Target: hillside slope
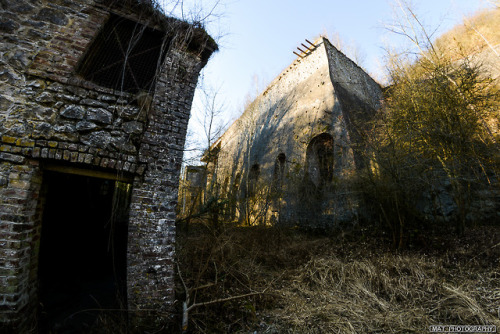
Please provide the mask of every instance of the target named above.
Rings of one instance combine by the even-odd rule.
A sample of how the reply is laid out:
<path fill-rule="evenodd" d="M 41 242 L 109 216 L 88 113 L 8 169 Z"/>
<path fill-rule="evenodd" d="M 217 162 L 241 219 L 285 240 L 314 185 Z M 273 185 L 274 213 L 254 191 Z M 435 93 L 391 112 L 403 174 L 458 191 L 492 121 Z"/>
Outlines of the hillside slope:
<path fill-rule="evenodd" d="M 484 10 L 470 17 L 465 17 L 462 24 L 456 26 L 452 29 L 436 39 L 435 46 L 445 57 L 449 57 L 453 60 L 458 60 L 466 56 L 472 56 L 483 64 L 491 74 L 493 78 L 498 79 L 500 75 L 500 8 L 494 8 L 492 9 Z"/>

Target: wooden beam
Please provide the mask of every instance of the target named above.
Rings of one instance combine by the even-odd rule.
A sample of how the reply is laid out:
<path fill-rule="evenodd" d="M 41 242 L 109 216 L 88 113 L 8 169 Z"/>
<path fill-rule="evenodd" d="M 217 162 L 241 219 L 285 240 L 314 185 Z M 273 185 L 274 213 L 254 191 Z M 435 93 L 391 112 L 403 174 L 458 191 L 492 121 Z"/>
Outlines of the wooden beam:
<path fill-rule="evenodd" d="M 97 170 L 88 169 L 80 168 L 72 166 L 65 165 L 61 165 L 46 163 L 42 166 L 44 170 L 52 171 L 62 173 L 77 175 L 106 179 L 123 182 L 132 183 L 134 178 L 130 173 L 126 173 L 126 175 L 122 172 L 112 172 Z"/>

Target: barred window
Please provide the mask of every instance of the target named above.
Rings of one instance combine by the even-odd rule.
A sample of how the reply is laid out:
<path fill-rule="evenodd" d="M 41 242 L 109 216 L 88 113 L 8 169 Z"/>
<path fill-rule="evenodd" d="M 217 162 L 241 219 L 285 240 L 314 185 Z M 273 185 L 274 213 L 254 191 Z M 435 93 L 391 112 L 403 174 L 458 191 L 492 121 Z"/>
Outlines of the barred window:
<path fill-rule="evenodd" d="M 121 91 L 130 92 L 147 91 L 153 88 L 158 69 L 164 59 L 169 42 L 163 32 L 145 26 L 141 24 L 119 16 L 112 14 L 88 50 L 79 68 L 78 72 L 83 78 L 99 85 Z"/>

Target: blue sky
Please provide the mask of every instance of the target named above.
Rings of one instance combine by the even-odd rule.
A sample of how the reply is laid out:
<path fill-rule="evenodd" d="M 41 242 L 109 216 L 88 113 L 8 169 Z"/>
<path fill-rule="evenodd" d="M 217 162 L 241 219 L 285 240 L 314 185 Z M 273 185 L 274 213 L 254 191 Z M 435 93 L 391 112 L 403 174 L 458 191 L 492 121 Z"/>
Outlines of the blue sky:
<path fill-rule="evenodd" d="M 207 22 L 207 29 L 211 35 L 218 39 L 220 51 L 213 56 L 204 70 L 201 85 L 210 89 L 218 89 L 218 105 L 224 105 L 223 120 L 228 121 L 233 120 L 241 114 L 246 95 L 257 95 L 256 90 L 263 90 L 265 86 L 295 59 L 293 52 L 306 39 L 312 40 L 321 34 L 330 36 L 336 34 L 348 45 L 355 45 L 363 59 L 361 66 L 376 78 L 381 78 L 385 44 L 403 43 L 383 27 L 393 21 L 393 0 L 307 0 L 296 1 L 274 0 L 220 0 L 215 12 L 222 17 L 212 16 L 212 21 Z M 463 16 L 492 5 L 486 0 L 414 0 L 414 8 L 426 25 L 432 29 L 437 29 L 436 35 L 449 29 L 462 20 Z M 190 132 L 200 134 L 199 116 L 203 107 L 198 93 L 195 98 L 190 125 Z M 216 0 L 198 0 L 196 7 L 208 11 Z"/>

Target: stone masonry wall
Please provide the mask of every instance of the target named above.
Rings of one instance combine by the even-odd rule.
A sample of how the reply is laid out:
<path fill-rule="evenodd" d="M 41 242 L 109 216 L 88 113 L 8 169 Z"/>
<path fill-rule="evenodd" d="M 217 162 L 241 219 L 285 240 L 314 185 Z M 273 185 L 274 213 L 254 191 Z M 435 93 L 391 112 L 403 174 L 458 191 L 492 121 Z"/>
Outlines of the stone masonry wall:
<path fill-rule="evenodd" d="M 354 150 L 354 158 L 358 168 L 362 167 L 363 163 L 362 154 L 367 149 L 364 145 L 361 133 L 362 133 L 369 121 L 380 108 L 383 97 L 381 87 L 364 71 L 360 67 L 347 57 L 336 49 L 327 39 L 325 45 L 329 60 L 330 77 L 340 104 L 345 122 L 345 125 L 349 133 L 351 145 Z"/>
<path fill-rule="evenodd" d="M 237 170 L 246 174 L 246 170 L 250 168 L 249 164 L 259 163 L 264 170 L 269 170 L 270 172 L 275 161 L 268 156 L 272 151 L 273 156 L 281 152 L 285 153 L 288 161 L 299 163 L 302 159 L 307 143 L 302 131 L 306 127 L 307 137 L 312 137 L 312 133 L 321 133 L 329 125 L 329 121 L 324 120 L 325 112 L 333 109 L 335 102 L 333 98 L 332 89 L 328 79 L 327 60 L 320 47 L 315 52 L 300 61 L 296 61 L 271 83 L 264 93 L 257 97 L 238 120 L 223 134 L 219 140 L 221 147 L 218 164 L 222 174 L 229 172 L 235 175 Z M 310 80 L 316 74 L 315 78 Z"/>
<path fill-rule="evenodd" d="M 326 213 L 315 218 L 304 207 L 304 203 L 299 197 L 307 169 L 306 153 L 308 145 L 315 136 L 327 134 L 334 138 L 333 153 L 335 157 L 334 168 L 335 177 L 340 180 L 348 176 L 354 167 L 350 140 L 343 113 L 333 86 L 329 70 L 330 62 L 325 44 L 322 39 L 317 42 L 317 48 L 304 58 L 298 59 L 277 77 L 261 95 L 246 109 L 244 113 L 226 132 L 217 143 L 220 147 L 217 163 L 217 172 L 219 184 L 226 184 L 225 179 L 229 177 L 227 193 L 232 189 L 238 189 L 238 194 L 232 194 L 240 199 L 239 215 L 248 209 L 240 203 L 244 200 L 247 176 L 252 165 L 259 165 L 259 183 L 266 189 L 273 183 L 277 156 L 282 153 L 285 157 L 285 180 L 282 190 L 279 219 L 282 223 L 286 221 L 293 223 L 302 220 L 312 224 L 320 225 L 326 223 L 318 221 L 335 220 L 331 215 L 332 210 L 326 203 L 332 203 L 340 196 L 347 197 L 337 189 L 337 195 L 329 194 L 330 198 L 323 197 L 324 205 L 315 209 Z M 254 206 L 257 210 L 266 206 L 266 195 L 264 190 L 261 197 Z M 235 185 L 238 173 L 240 183 Z"/>
<path fill-rule="evenodd" d="M 84 80 L 76 73 L 77 66 L 110 14 L 108 8 L 91 0 L 1 0 L 0 5 L 0 232 L 0 332 L 3 325 L 12 330 L 25 328 L 32 319 L 36 305 L 38 253 L 43 205 L 38 196 L 46 164 L 71 165 L 81 168 L 106 170 L 117 175 L 124 173 L 134 178 L 129 228 L 128 271 L 129 310 L 148 309 L 166 310 L 173 304 L 173 254 L 175 208 L 182 153 L 191 104 L 199 72 L 216 46 L 202 43 L 210 39 L 204 32 L 198 35 L 197 45 L 175 45 L 168 51 L 154 92 L 150 94 L 133 94 L 115 91 Z M 139 21 L 140 14 L 125 8 L 118 8 L 118 13 Z"/>
<path fill-rule="evenodd" d="M 4 13 L 8 28 L 0 46 L 0 72 L 3 78 L 0 94 L 1 118 L 0 131 L 2 144 L 1 151 L 5 154 L 21 153 L 26 156 L 88 164 L 129 172 L 143 172 L 144 167 L 137 164 L 137 147 L 146 122 L 145 109 L 140 109 L 135 96 L 125 93 L 116 93 L 109 89 L 79 80 L 74 74 L 75 67 L 109 14 L 88 5 L 84 2 L 71 1 L 47 3 L 44 7 L 35 7 L 26 2 L 23 6 L 17 1 L 8 1 Z"/>

